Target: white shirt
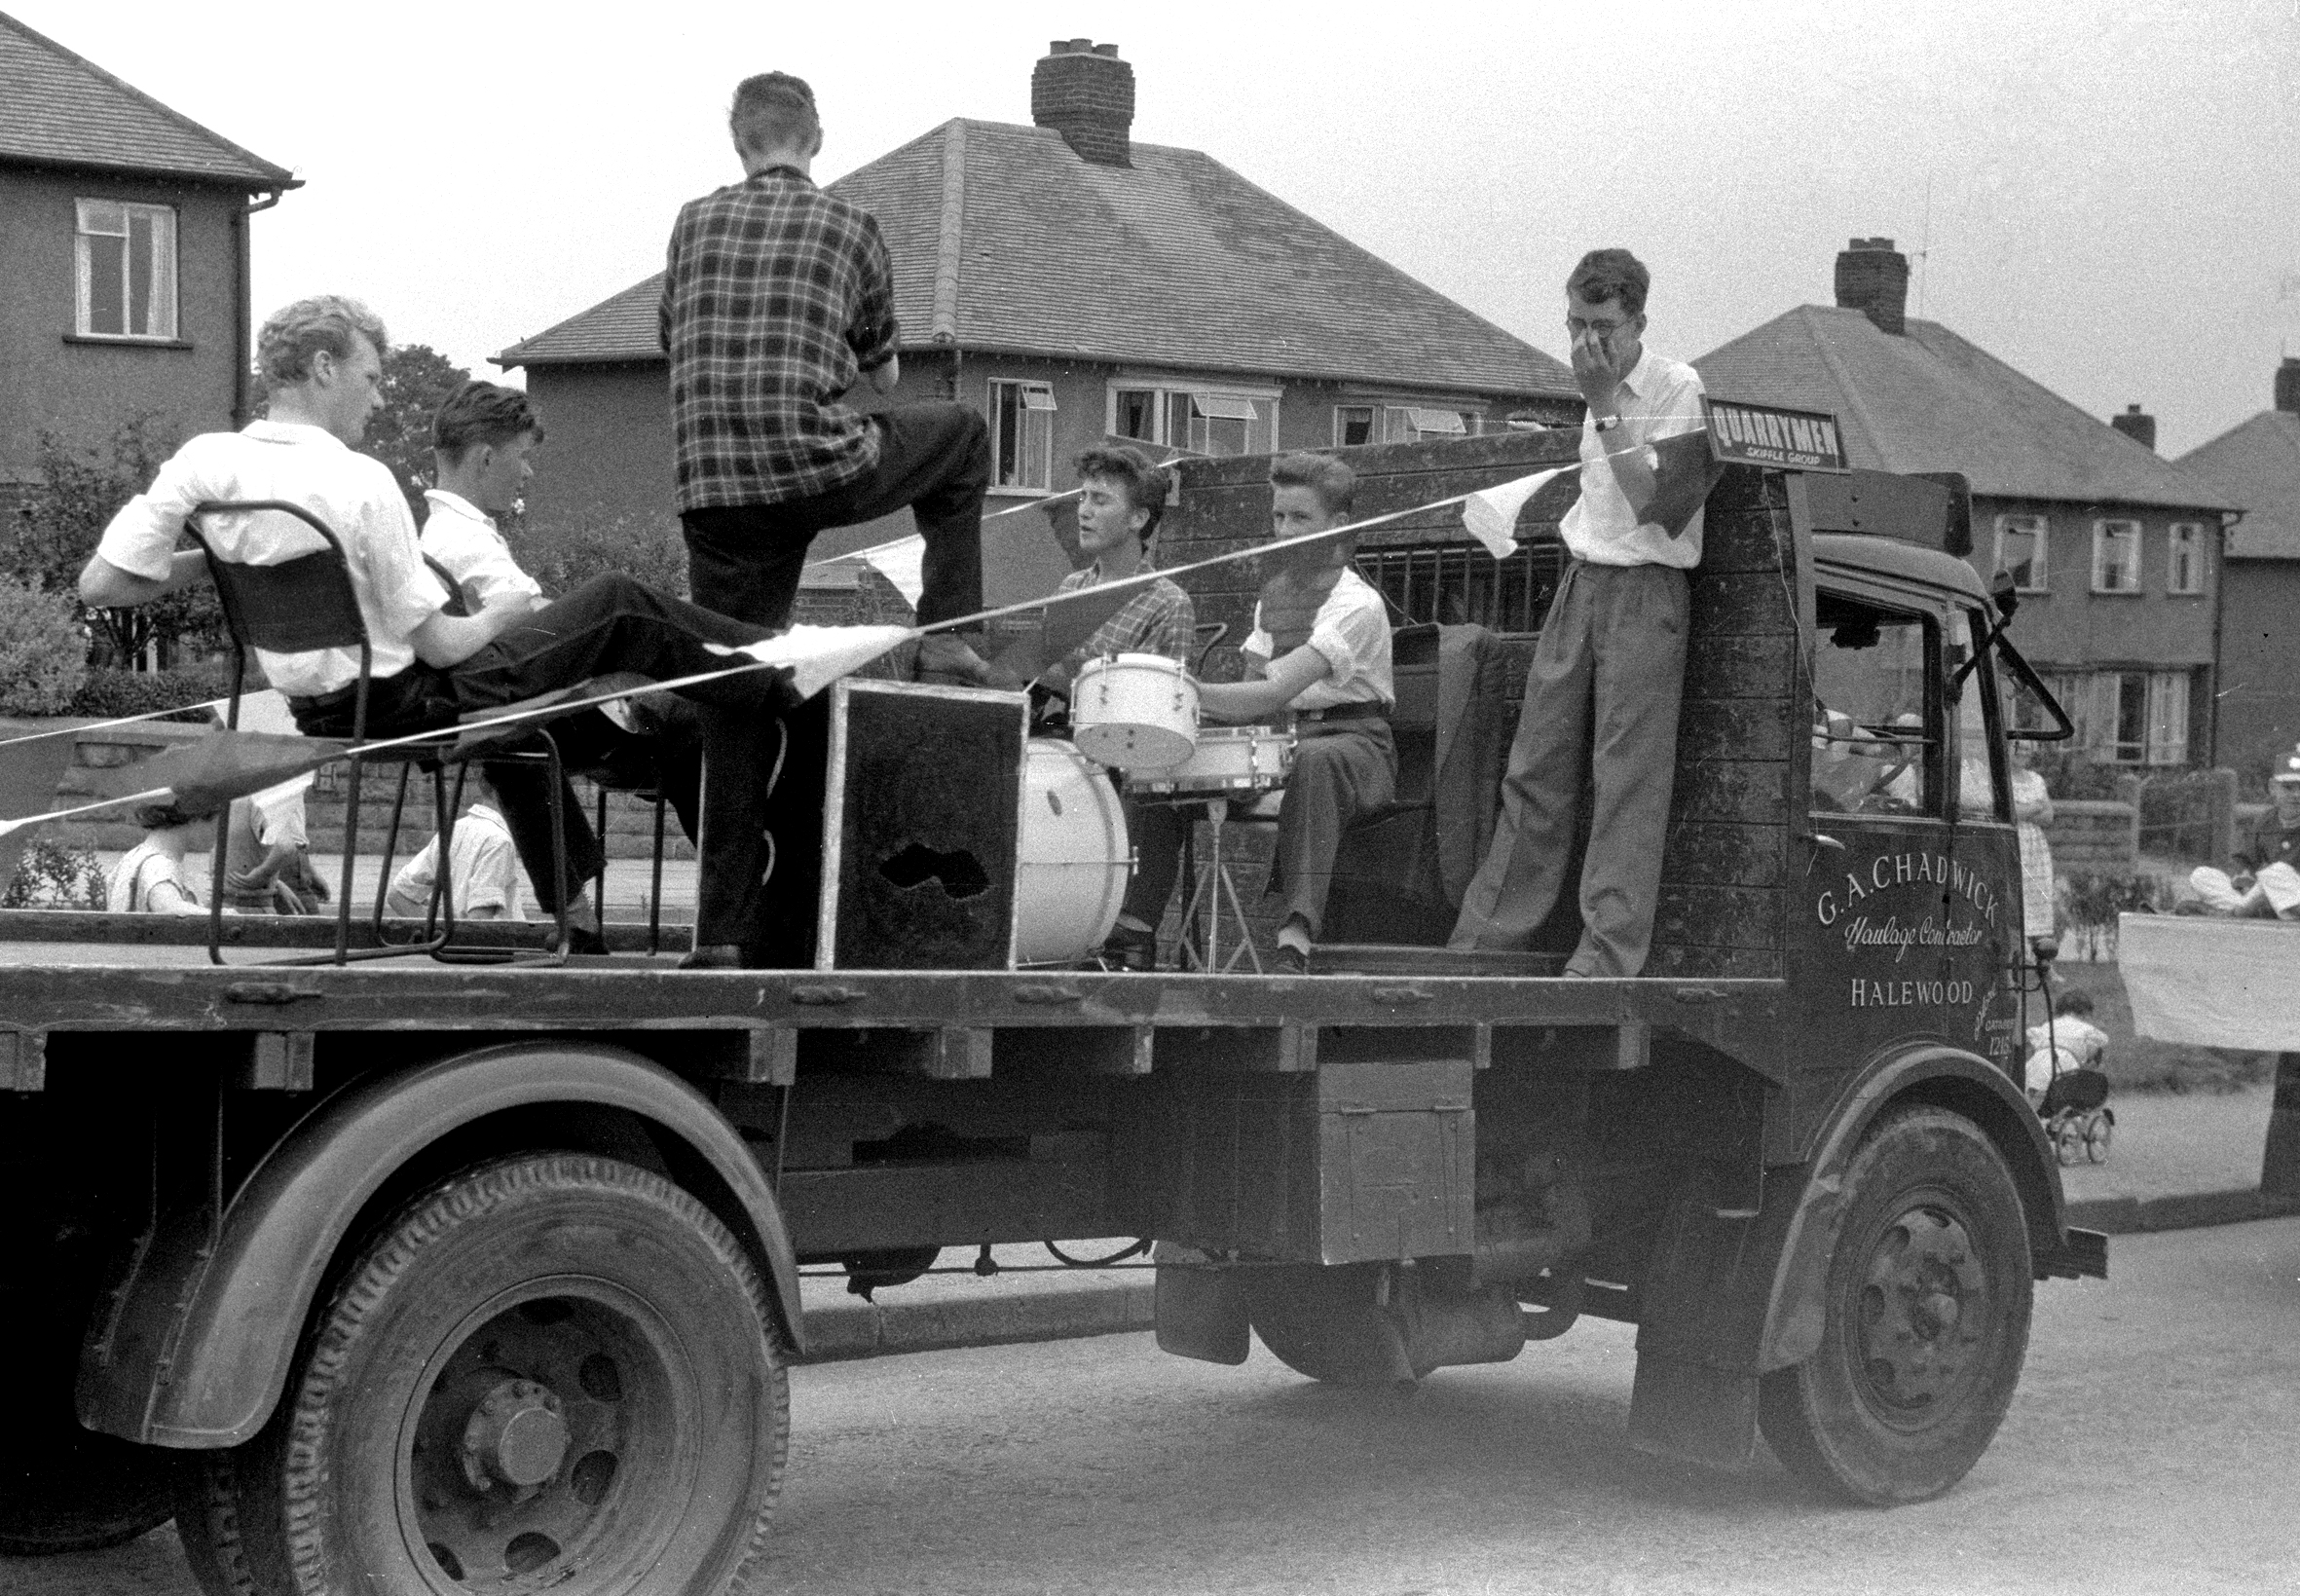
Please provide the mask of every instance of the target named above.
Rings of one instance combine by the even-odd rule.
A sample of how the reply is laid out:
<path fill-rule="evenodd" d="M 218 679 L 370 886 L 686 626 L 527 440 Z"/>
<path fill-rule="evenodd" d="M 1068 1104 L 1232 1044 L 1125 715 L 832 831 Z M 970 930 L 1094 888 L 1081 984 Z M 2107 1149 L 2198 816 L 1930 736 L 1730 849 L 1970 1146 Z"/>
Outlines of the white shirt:
<path fill-rule="evenodd" d="M 476 803 L 454 824 L 451 859 L 451 890 L 456 913 L 467 914 L 479 909 L 500 909 L 503 919 L 525 920 L 520 894 L 520 868 L 512 839 L 500 813 L 488 805 Z M 390 914 L 419 918 L 427 914 L 437 872 L 438 841 L 436 835 L 391 878 L 385 906 Z"/>
<path fill-rule="evenodd" d="M 129 501 L 106 528 L 96 552 L 108 563 L 133 575 L 165 580 L 191 508 L 205 501 L 278 500 L 300 504 L 327 526 L 343 543 L 356 601 L 370 639 L 375 678 L 393 676 L 416 661 L 410 634 L 446 604 L 447 593 L 422 560 L 413 520 L 390 469 L 314 426 L 257 421 L 237 433 L 204 433 L 188 440 L 161 468 L 151 487 Z M 208 516 L 202 528 L 222 558 L 256 565 L 279 564 L 325 546 L 304 522 L 277 512 Z M 357 679 L 358 653 L 354 648 L 293 653 L 255 650 L 270 685 L 290 696 L 309 697 L 348 687 Z"/>
<path fill-rule="evenodd" d="M 1594 412 L 1585 416 L 1580 437 L 1581 495 L 1561 521 L 1561 535 L 1572 555 L 1594 564 L 1623 566 L 1650 564 L 1688 569 L 1699 563 L 1702 546 L 1703 513 L 1697 507 L 1681 535 L 1672 538 L 1656 522 L 1639 522 L 1605 457 L 1637 449 L 1660 439 L 1703 429 L 1701 378 L 1691 366 L 1666 359 L 1647 348 L 1617 392 L 1621 426 L 1599 433 Z"/>
<path fill-rule="evenodd" d="M 1391 632 L 1384 599 L 1354 570 L 1345 568 L 1316 615 L 1307 645 L 1327 660 L 1328 675 L 1302 691 L 1289 707 L 1302 711 L 1323 710 L 1350 703 L 1378 702 L 1387 708 L 1395 705 Z M 1257 603 L 1254 628 L 1243 650 L 1269 664 L 1276 643 L 1262 623 L 1260 607 Z"/>
<path fill-rule="evenodd" d="M 541 586 L 518 565 L 494 518 L 455 493 L 431 488 L 424 494 L 429 507 L 420 538 L 422 551 L 450 573 L 461 587 L 467 608 L 475 614 L 501 594 L 512 593 L 541 598 Z"/>

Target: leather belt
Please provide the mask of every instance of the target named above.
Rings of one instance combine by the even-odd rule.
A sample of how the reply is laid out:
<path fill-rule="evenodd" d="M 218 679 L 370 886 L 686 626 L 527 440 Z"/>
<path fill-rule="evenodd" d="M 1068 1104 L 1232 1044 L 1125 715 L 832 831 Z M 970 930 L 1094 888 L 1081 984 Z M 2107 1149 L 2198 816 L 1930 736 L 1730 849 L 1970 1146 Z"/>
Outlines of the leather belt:
<path fill-rule="evenodd" d="M 1389 711 L 1380 701 L 1357 701 L 1317 710 L 1295 711 L 1295 720 L 1300 723 L 1317 724 L 1385 717 Z"/>

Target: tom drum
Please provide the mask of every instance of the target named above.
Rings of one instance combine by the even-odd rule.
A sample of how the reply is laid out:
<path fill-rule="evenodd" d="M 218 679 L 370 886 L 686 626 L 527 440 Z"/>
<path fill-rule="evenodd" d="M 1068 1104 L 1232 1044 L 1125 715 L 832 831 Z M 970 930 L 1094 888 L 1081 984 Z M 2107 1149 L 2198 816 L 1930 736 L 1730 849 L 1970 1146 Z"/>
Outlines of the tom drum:
<path fill-rule="evenodd" d="M 1127 786 L 1132 792 L 1154 798 L 1218 797 L 1266 793 L 1282 787 L 1291 771 L 1295 735 L 1260 725 L 1203 729 L 1189 757 L 1175 765 L 1129 774 Z"/>
<path fill-rule="evenodd" d="M 1131 869 L 1131 853 L 1123 809 L 1107 775 L 1065 741 L 1034 738 L 1027 744 L 1015 902 L 1015 964 L 1077 964 L 1105 941 L 1121 909 Z"/>
<path fill-rule="evenodd" d="M 1093 659 L 1079 671 L 1070 694 L 1074 743 L 1092 760 L 1122 770 L 1154 769 L 1175 765 L 1188 758 L 1198 738 L 1200 700 L 1198 686 L 1178 662 L 1160 654 L 1128 652 Z"/>

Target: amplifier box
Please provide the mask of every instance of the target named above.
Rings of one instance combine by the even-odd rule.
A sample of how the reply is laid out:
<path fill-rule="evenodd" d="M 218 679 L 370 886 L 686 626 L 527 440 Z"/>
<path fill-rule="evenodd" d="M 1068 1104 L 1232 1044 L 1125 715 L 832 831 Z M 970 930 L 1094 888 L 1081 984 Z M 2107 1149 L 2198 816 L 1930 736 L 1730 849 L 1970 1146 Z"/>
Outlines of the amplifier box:
<path fill-rule="evenodd" d="M 845 679 L 832 686 L 817 969 L 1005 969 L 1011 961 L 1028 707 L 1025 694 Z"/>

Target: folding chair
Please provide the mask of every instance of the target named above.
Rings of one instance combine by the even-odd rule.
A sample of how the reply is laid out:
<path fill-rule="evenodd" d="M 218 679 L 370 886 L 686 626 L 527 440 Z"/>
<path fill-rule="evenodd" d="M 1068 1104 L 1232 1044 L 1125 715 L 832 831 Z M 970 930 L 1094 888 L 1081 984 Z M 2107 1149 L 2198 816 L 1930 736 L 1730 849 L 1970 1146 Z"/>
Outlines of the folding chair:
<path fill-rule="evenodd" d="M 565 878 L 563 818 L 560 811 L 558 749 L 545 729 L 524 724 L 509 735 L 538 738 L 540 752 L 501 748 L 500 737 L 474 737 L 450 725 L 415 742 L 364 753 L 373 655 L 343 544 L 333 531 L 303 506 L 282 501 L 202 501 L 186 517 L 186 530 L 203 550 L 215 582 L 235 656 L 226 726 L 237 729 L 248 649 L 287 653 L 356 648 L 359 657 L 348 766 L 343 863 L 338 897 L 336 948 L 330 954 L 267 962 L 338 963 L 422 952 L 454 959 L 455 917 L 449 863 L 455 808 L 449 801 L 443 769 L 475 760 L 540 759 L 550 767 L 554 872 Z M 379 942 L 390 853 L 404 801 L 407 767 L 429 767 L 440 861 L 424 941 L 356 950 L 350 948 L 350 923 L 363 769 L 371 762 L 401 764 L 400 801 L 395 803 L 375 912 Z M 204 516 L 260 511 L 290 515 L 312 528 L 324 546 L 275 565 L 256 565 L 222 558 L 200 527 Z M 211 961 L 221 964 L 223 887 L 230 813 L 228 804 L 218 816 L 208 946 Z M 563 893 L 555 963 L 566 957 L 568 930 Z M 480 956 L 501 957 L 501 950 L 490 949 Z"/>

